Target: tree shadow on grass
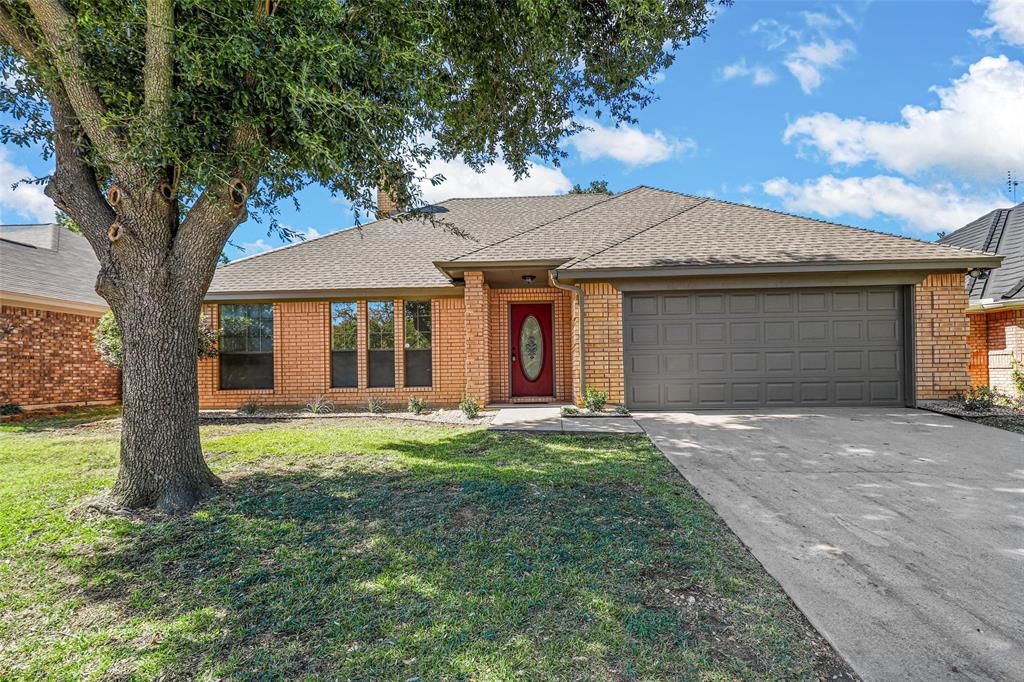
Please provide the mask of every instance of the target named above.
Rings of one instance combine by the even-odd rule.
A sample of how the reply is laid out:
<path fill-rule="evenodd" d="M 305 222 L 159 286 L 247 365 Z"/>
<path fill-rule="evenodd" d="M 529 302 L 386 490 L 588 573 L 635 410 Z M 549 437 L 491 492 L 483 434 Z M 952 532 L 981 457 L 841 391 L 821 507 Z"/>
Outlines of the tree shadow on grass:
<path fill-rule="evenodd" d="M 821 645 L 785 597 L 684 482 L 671 479 L 642 440 L 502 437 L 478 432 L 456 432 L 432 445 L 397 439 L 386 448 L 403 456 L 402 467 L 386 457 L 339 455 L 290 465 L 268 462 L 230 477 L 226 491 L 188 518 L 152 524 L 119 523 L 114 545 L 83 559 L 78 570 L 86 599 L 109 610 L 117 623 L 134 622 L 139 634 L 112 650 L 113 672 L 143 676 L 251 678 L 459 679 L 521 677 L 528 679 L 691 679 L 697 677 L 811 677 L 828 662 L 818 657 Z"/>

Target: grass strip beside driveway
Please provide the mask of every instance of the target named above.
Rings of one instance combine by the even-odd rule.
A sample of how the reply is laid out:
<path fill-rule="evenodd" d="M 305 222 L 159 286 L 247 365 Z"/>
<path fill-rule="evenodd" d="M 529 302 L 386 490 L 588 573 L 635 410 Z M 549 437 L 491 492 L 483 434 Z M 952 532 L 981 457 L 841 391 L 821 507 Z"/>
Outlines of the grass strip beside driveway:
<path fill-rule="evenodd" d="M 719 519 L 644 437 L 529 436 L 413 424 L 303 422 L 203 427 L 204 449 L 226 488 L 185 518 L 77 519 L 67 510 L 111 484 L 116 466 L 117 422 L 67 421 L 0 432 L 0 678 L 334 678 L 363 680 L 822 679 L 850 672 Z"/>

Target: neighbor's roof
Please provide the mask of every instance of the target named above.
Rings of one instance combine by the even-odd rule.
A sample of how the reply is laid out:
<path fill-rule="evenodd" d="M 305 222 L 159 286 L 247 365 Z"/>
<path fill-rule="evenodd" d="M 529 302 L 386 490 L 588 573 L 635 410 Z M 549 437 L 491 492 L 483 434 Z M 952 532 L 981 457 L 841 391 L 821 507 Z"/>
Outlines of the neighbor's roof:
<path fill-rule="evenodd" d="M 94 290 L 99 264 L 91 247 L 85 238 L 56 224 L 36 224 L 32 225 L 0 225 L 0 294 L 18 294 L 56 301 L 106 307 L 106 303 Z"/>
<path fill-rule="evenodd" d="M 876 263 L 921 263 L 926 267 L 962 267 L 966 259 L 990 265 L 998 263 L 989 255 L 747 206 L 641 186 L 614 196 L 582 195 L 447 200 L 433 207 L 434 215 L 469 235 L 467 239 L 455 235 L 421 217 L 400 222 L 387 219 L 251 257 L 218 268 L 209 292 L 216 295 L 246 292 L 298 292 L 447 287 L 452 284 L 437 266 L 466 269 L 469 264 L 556 261 L 566 275 L 608 270 L 633 270 L 686 266 L 823 263 L 829 265 Z"/>
<path fill-rule="evenodd" d="M 986 277 L 975 279 L 968 276 L 966 284 L 972 301 L 990 300 L 995 303 L 1010 301 L 1024 301 L 1024 202 L 1012 208 L 994 210 L 939 240 L 940 243 L 972 249 L 988 251 L 1005 256 L 1001 266 Z"/>

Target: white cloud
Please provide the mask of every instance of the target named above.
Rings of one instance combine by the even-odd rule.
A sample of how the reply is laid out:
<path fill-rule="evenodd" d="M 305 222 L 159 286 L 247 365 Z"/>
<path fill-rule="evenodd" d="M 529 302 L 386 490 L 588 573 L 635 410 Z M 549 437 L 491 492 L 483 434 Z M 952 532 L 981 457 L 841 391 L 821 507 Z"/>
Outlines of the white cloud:
<path fill-rule="evenodd" d="M 428 164 L 425 170 L 426 177 L 442 174 L 446 180 L 436 187 L 426 180 L 421 185 L 421 191 L 426 203 L 435 203 L 451 198 L 492 197 L 544 195 L 566 193 L 573 185 L 560 169 L 529 163 L 529 176 L 516 182 L 512 171 L 501 160 L 478 174 L 462 160 L 458 159 L 451 161 L 435 160 Z"/>
<path fill-rule="evenodd" d="M 748 66 L 744 58 L 740 58 L 739 60 L 722 68 L 720 72 L 721 77 L 725 80 L 730 80 L 738 78 L 749 78 L 754 85 L 766 85 L 776 81 L 776 75 L 771 69 L 758 65 Z"/>
<path fill-rule="evenodd" d="M 657 129 L 650 133 L 646 133 L 639 129 L 623 124 L 616 127 L 606 127 L 591 119 L 585 119 L 580 122 L 591 128 L 568 138 L 568 144 L 575 148 L 584 162 L 606 157 L 614 159 L 630 166 L 640 166 L 664 161 L 679 155 L 695 152 L 697 146 L 696 142 L 689 138 L 680 139 L 667 136 Z"/>
<path fill-rule="evenodd" d="M 1024 2 L 1020 0 L 990 0 L 986 13 L 986 18 L 993 24 L 985 29 L 974 29 L 969 32 L 976 37 L 983 37 L 988 38 L 997 33 L 1006 42 L 1013 45 L 1024 46 Z"/>
<path fill-rule="evenodd" d="M 245 256 L 252 256 L 275 248 L 277 248 L 270 244 L 263 238 L 259 238 L 254 242 L 245 242 L 240 245 L 240 250 L 243 251 Z"/>
<path fill-rule="evenodd" d="M 848 40 L 836 41 L 831 38 L 826 38 L 821 42 L 815 42 L 798 45 L 795 50 L 787 54 L 784 64 L 791 73 L 798 81 L 804 94 L 810 94 L 822 84 L 824 77 L 822 72 L 827 69 L 837 68 L 844 59 L 855 51 L 853 43 Z"/>
<path fill-rule="evenodd" d="M 313 227 L 309 227 L 306 231 L 299 231 L 299 234 L 303 235 L 304 239 L 308 240 L 317 238 L 323 236 L 317 229 Z"/>
<path fill-rule="evenodd" d="M 850 215 L 865 219 L 883 216 L 905 225 L 913 232 L 922 235 L 931 235 L 940 230 L 951 230 L 962 226 L 991 210 L 1009 203 L 996 192 L 986 195 L 965 196 L 953 186 L 944 184 L 928 187 L 912 184 L 900 177 L 884 176 L 839 178 L 828 175 L 801 183 L 795 183 L 783 177 L 770 180 L 761 185 L 765 193 L 781 199 L 786 209 L 797 212 L 809 212 L 831 218 L 843 215 Z"/>
<path fill-rule="evenodd" d="M 870 160 L 902 173 L 913 173 L 938 166 L 979 177 L 998 177 L 1009 169 L 1024 169 L 1024 146 L 1021 123 L 1024 119 L 1024 64 L 1002 57 L 984 57 L 949 86 L 931 88 L 939 97 L 940 108 L 930 110 L 912 104 L 901 110 L 902 122 L 893 123 L 841 118 L 831 113 L 821 113 L 799 118 L 787 127 L 783 140 L 815 148 L 825 155 L 830 163 L 856 165 Z"/>
<path fill-rule="evenodd" d="M 9 160 L 7 148 L 0 147 L 0 208 L 3 212 L 3 222 L 14 222 L 8 216 L 13 213 L 21 220 L 39 222 L 50 222 L 54 220 L 55 212 L 52 201 L 44 194 L 42 185 L 22 184 L 12 189 L 12 184 L 34 176 L 28 169 Z"/>

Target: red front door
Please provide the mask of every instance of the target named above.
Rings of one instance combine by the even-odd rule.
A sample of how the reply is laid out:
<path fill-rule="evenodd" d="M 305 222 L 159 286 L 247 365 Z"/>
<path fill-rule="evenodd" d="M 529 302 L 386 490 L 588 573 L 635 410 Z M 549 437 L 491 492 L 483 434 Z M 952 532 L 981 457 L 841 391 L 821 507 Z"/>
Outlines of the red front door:
<path fill-rule="evenodd" d="M 516 397 L 532 396 L 543 397 L 553 396 L 553 362 L 552 305 L 545 303 L 511 304 L 510 324 L 511 376 L 511 396 Z"/>

